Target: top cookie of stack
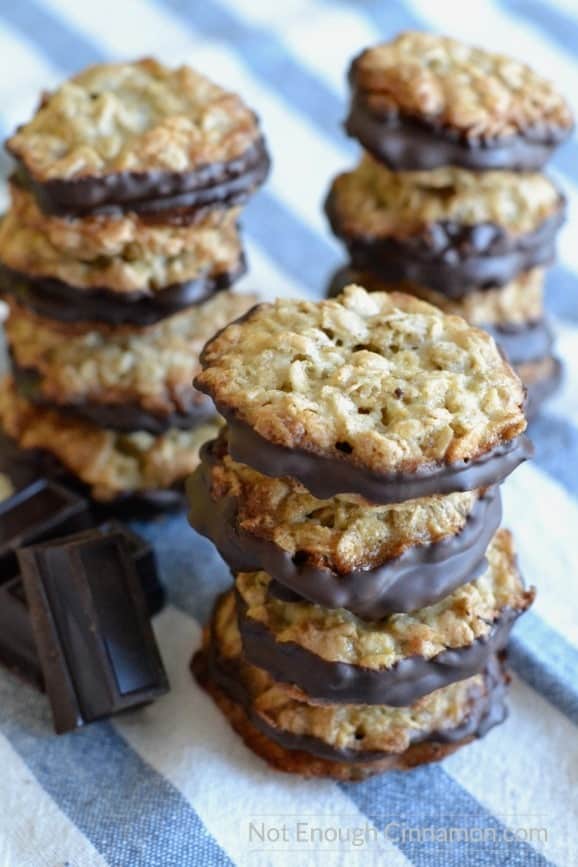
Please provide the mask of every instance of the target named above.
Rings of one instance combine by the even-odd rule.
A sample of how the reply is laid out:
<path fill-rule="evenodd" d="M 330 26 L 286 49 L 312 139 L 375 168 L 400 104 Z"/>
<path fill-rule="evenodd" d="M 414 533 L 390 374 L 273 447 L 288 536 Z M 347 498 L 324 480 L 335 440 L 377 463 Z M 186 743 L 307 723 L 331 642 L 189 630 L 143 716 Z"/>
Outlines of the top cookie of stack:
<path fill-rule="evenodd" d="M 0 227 L 0 290 L 11 306 L 7 334 L 14 369 L 0 402 L 0 417 L 6 432 L 23 447 L 51 453 L 100 500 L 131 494 L 148 497 L 178 486 L 195 465 L 197 445 L 217 423 L 210 403 L 191 386 L 199 364 L 189 351 L 250 306 L 253 300 L 224 292 L 246 271 L 238 222 L 242 205 L 267 177 L 269 160 L 256 115 L 238 98 L 186 66 L 171 70 L 152 58 L 134 62 L 91 66 L 43 97 L 35 115 L 8 140 L 7 149 L 17 162 L 10 184 L 12 204 Z"/>
<path fill-rule="evenodd" d="M 405 32 L 390 42 L 366 49 L 352 63 L 349 76 L 352 98 L 345 129 L 367 150 L 359 166 L 335 179 L 326 202 L 332 230 L 347 245 L 351 267 L 337 273 L 330 291 L 337 292 L 353 279 L 371 288 L 408 291 L 489 330 L 507 353 L 530 392 L 533 411 L 559 377 L 559 365 L 551 355 L 552 338 L 543 314 L 544 267 L 554 258 L 554 239 L 564 217 L 564 198 L 550 180 L 539 172 L 554 150 L 571 132 L 573 121 L 569 107 L 553 86 L 521 62 L 430 33 Z"/>

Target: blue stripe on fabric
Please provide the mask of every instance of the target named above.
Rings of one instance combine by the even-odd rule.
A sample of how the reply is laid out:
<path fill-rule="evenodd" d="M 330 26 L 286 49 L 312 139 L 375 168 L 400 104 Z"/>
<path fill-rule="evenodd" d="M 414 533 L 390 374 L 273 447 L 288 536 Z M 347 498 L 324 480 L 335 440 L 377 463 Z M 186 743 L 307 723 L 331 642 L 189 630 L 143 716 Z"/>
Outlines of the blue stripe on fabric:
<path fill-rule="evenodd" d="M 570 720 L 578 726 L 578 695 L 576 689 L 576 684 L 578 677 L 578 646 L 573 646 L 531 610 L 518 623 L 508 646 L 508 662 L 517 675 L 563 713 Z M 578 643 L 578 624 L 576 639 Z"/>
<path fill-rule="evenodd" d="M 529 434 L 535 446 L 536 451 L 534 460 L 538 467 L 552 477 L 574 497 L 578 499 L 578 475 L 576 471 L 578 464 L 578 429 L 563 418 L 543 411 L 530 425 Z"/>
<path fill-rule="evenodd" d="M 161 0 L 161 9 L 169 9 L 195 31 L 210 39 L 220 39 L 242 56 L 243 63 L 259 78 L 275 88 L 278 101 L 284 101 L 309 117 L 326 135 L 341 132 L 341 123 L 344 113 L 344 105 L 334 91 L 296 59 L 272 30 L 243 19 L 217 0 L 204 3 L 191 3 L 186 0 Z M 339 143 L 345 148 L 348 144 L 342 133 L 339 137 Z"/>
<path fill-rule="evenodd" d="M 565 319 L 578 325 L 578 276 L 564 265 L 556 265 L 548 271 L 546 278 L 546 297 L 547 309 L 561 319 Z"/>
<path fill-rule="evenodd" d="M 491 865 L 507 865 L 511 867 L 542 867 L 551 863 L 526 843 L 512 840 L 507 835 L 506 826 L 486 810 L 441 767 L 432 765 L 415 769 L 410 774 L 391 772 L 380 778 L 374 778 L 362 783 L 344 783 L 339 785 L 379 829 L 390 828 L 388 836 L 416 867 L 431 867 L 435 865 L 466 865 L 470 867 L 487 867 Z M 451 843 L 435 838 L 436 832 L 448 828 L 479 834 L 479 838 L 469 842 L 458 837 Z M 423 833 L 423 829 L 431 829 L 433 840 L 428 840 L 407 834 L 404 839 L 400 833 L 404 827 Z"/>
<path fill-rule="evenodd" d="M 91 63 L 102 62 L 106 57 L 97 43 L 73 28 L 63 19 L 54 17 L 48 10 L 34 0 L 14 0 L 14 2 L 2 3 L 0 13 L 7 22 L 27 38 L 41 45 L 43 53 L 47 56 L 54 66 L 61 68 L 68 74 L 74 73 Z"/>
<path fill-rule="evenodd" d="M 231 861 L 204 827 L 196 813 L 176 788 L 144 762 L 128 745 L 109 723 L 101 723 L 65 736 L 55 737 L 51 726 L 46 699 L 10 676 L 0 676 L 0 729 L 46 792 L 112 867 L 147 867 L 151 865 L 205 867 L 209 865 L 232 865 Z"/>

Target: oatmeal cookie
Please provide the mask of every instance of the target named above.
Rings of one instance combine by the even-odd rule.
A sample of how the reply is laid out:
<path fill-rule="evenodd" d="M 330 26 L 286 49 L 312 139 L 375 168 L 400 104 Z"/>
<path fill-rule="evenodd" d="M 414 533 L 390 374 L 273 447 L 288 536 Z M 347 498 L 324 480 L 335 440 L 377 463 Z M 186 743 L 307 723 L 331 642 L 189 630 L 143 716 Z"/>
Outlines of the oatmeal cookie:
<path fill-rule="evenodd" d="M 140 213 L 164 213 L 242 202 L 267 175 L 268 158 L 256 117 L 237 95 L 226 91 L 186 65 L 172 69 L 148 57 L 136 62 L 92 65 L 44 96 L 34 116 L 7 141 L 7 149 L 18 162 L 18 181 L 32 190 L 42 208 L 49 213 L 87 215 L 133 211 Z"/>
<path fill-rule="evenodd" d="M 266 571 L 272 578 L 275 592 L 284 598 L 296 596 L 330 608 L 344 608 L 366 619 L 379 619 L 394 612 L 411 611 L 440 600 L 462 583 L 472 580 L 486 568 L 485 552 L 500 523 L 501 507 L 498 489 L 436 496 L 394 505 L 374 506 L 351 494 L 320 501 L 292 478 L 271 478 L 230 459 L 224 434 L 201 450 L 201 463 L 188 483 L 189 521 L 194 529 L 211 539 L 232 571 Z"/>
<path fill-rule="evenodd" d="M 564 219 L 565 201 L 556 186 L 544 175 L 534 173 L 492 172 L 475 173 L 452 168 L 423 172 L 391 172 L 366 155 L 357 168 L 337 176 L 330 189 L 325 206 L 332 231 L 346 244 L 353 266 L 375 272 L 387 282 L 411 281 L 457 299 L 469 293 L 507 284 L 522 272 L 552 262 L 555 251 L 555 236 Z"/>
<path fill-rule="evenodd" d="M 220 293 L 204 304 L 168 318 L 146 329 L 122 327 L 94 327 L 88 331 L 84 325 L 64 324 L 40 317 L 13 303 L 6 327 L 6 335 L 13 363 L 14 375 L 20 390 L 33 403 L 74 412 L 101 426 L 119 430 L 145 430 L 157 434 L 172 428 L 189 428 L 197 421 L 215 416 L 211 401 L 192 386 L 193 379 L 199 369 L 198 354 L 208 339 L 229 322 L 253 306 L 256 297 L 230 293 Z"/>
<path fill-rule="evenodd" d="M 400 709 L 385 706 L 343 705 L 322 706 L 310 703 L 294 689 L 273 681 L 267 673 L 242 661 L 233 597 L 229 592 L 218 601 L 211 626 L 205 630 L 202 650 L 194 656 L 192 667 L 197 679 L 214 698 L 232 724 L 252 749 L 280 770 L 312 776 L 328 776 L 340 779 L 362 779 L 372 774 L 392 769 L 408 768 L 430 761 L 439 760 L 473 738 L 482 736 L 505 717 L 505 677 L 497 660 L 492 659 L 486 672 L 431 694 L 412 707 Z"/>
<path fill-rule="evenodd" d="M 573 126 L 572 113 L 567 103 L 552 84 L 523 63 L 506 56 L 463 44 L 451 38 L 423 32 L 404 32 L 391 41 L 365 49 L 352 63 L 349 76 L 353 96 L 345 129 L 377 157 L 396 170 L 429 170 L 451 165 L 477 170 L 498 169 L 532 171 L 542 167 L 559 144 L 569 136 Z"/>
<path fill-rule="evenodd" d="M 18 394 L 11 379 L 6 377 L 0 389 L 0 423 L 8 436 L 13 438 L 22 450 L 41 450 L 54 456 L 69 472 L 88 487 L 94 499 L 105 502 L 131 495 L 151 495 L 168 490 L 182 483 L 198 464 L 198 452 L 201 445 L 218 432 L 219 423 L 216 419 L 191 430 L 172 429 L 157 437 L 147 432 L 119 433 L 50 409 L 36 407 Z"/>
<path fill-rule="evenodd" d="M 209 394 L 229 423 L 229 448 L 233 458 L 271 476 L 294 476 L 321 500 L 342 493 L 356 493 L 377 504 L 485 487 L 504 478 L 527 454 L 523 432 L 525 428 L 523 387 L 488 335 L 422 302 L 403 294 L 371 293 L 352 285 L 337 299 L 325 301 L 283 300 L 260 305 L 208 342 L 201 357 L 203 369 L 194 382 L 199 389 Z"/>
<path fill-rule="evenodd" d="M 286 602 L 269 594 L 270 576 L 263 572 L 239 573 L 236 578 L 240 628 L 245 656 L 249 662 L 265 669 L 277 680 L 296 684 L 313 698 L 326 701 L 407 706 L 431 691 L 483 671 L 491 655 L 505 647 L 513 622 L 533 601 L 534 591 L 525 589 L 517 567 L 511 534 L 501 529 L 488 549 L 488 570 L 475 581 L 462 586 L 436 604 L 411 613 L 397 614 L 377 622 L 368 623 L 343 609 L 328 609 L 305 602 Z"/>
<path fill-rule="evenodd" d="M 346 286 L 352 283 L 364 286 L 368 291 L 376 291 L 403 292 L 419 298 L 439 308 L 448 314 L 461 316 L 476 327 L 486 328 L 490 325 L 497 327 L 523 326 L 542 320 L 544 313 L 544 269 L 536 268 L 518 275 L 512 281 L 498 288 L 474 291 L 459 299 L 452 299 L 445 294 L 411 282 L 388 283 L 377 274 L 367 270 L 356 269 L 350 266 L 345 266 L 338 269 L 331 278 L 327 293 L 328 297 L 335 297 L 341 293 Z"/>

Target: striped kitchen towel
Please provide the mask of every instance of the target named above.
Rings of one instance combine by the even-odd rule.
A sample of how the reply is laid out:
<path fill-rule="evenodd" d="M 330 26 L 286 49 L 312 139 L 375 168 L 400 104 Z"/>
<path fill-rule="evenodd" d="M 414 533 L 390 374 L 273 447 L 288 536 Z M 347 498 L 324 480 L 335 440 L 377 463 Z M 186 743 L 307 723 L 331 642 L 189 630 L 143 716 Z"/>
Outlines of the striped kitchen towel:
<path fill-rule="evenodd" d="M 548 298 L 567 375 L 562 389 L 531 429 L 538 457 L 518 470 L 504 488 L 506 524 L 515 531 L 526 579 L 540 588 L 536 605 L 515 630 L 511 656 L 514 670 L 510 717 L 506 725 L 443 763 L 407 774 L 395 773 L 357 785 L 302 781 L 273 772 L 246 750 L 190 676 L 187 665 L 216 593 L 228 583 L 226 570 L 207 543 L 194 535 L 180 515 L 139 527 L 156 545 L 172 603 L 157 620 L 157 633 L 173 687 L 169 696 L 142 711 L 59 738 L 52 735 L 46 700 L 8 674 L 0 670 L 0 867 L 212 867 L 216 865 L 419 865 L 423 867 L 578 866 L 578 240 L 578 141 L 574 136 L 553 162 L 569 197 L 570 219 L 560 241 L 560 265 L 552 271 Z M 40 91 L 90 62 L 152 54 L 169 63 L 188 62 L 241 94 L 259 110 L 274 158 L 272 178 L 247 209 L 245 222 L 251 271 L 244 284 L 264 296 L 319 294 L 342 255 L 330 236 L 320 206 L 330 177 L 352 164 L 356 149 L 341 130 L 345 99 L 345 71 L 350 58 L 365 45 L 408 28 L 428 28 L 519 56 L 553 79 L 578 110 L 578 5 L 575 0 L 404 0 L 282 0 L 13 0 L 0 4 L 0 131 L 4 136 L 31 113 Z"/>

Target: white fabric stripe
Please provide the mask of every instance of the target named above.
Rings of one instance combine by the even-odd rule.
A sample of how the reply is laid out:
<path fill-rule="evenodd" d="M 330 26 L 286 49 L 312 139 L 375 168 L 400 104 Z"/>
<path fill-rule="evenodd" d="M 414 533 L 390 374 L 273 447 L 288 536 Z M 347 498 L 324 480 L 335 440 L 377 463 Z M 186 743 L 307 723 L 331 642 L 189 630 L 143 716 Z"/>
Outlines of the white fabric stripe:
<path fill-rule="evenodd" d="M 188 668 L 193 649 L 200 643 L 201 629 L 193 619 L 170 607 L 156 621 L 156 631 L 168 669 L 172 690 L 168 696 L 136 715 L 116 718 L 114 725 L 133 749 L 175 786 L 192 805 L 207 829 L 239 867 L 272 864 L 270 854 L 261 858 L 253 852 L 247 840 L 247 821 L 267 814 L 273 822 L 298 815 L 304 819 L 316 817 L 333 817 L 363 827 L 368 820 L 338 787 L 327 781 L 305 781 L 271 770 L 246 748 L 213 703 L 195 683 Z M 406 867 L 408 861 L 393 845 L 379 842 L 377 851 L 390 867 Z M 337 867 L 358 863 L 354 854 L 344 851 L 337 853 L 323 853 L 323 863 Z M 277 853 L 274 860 L 275 867 L 295 865 L 295 853 Z M 368 864 L 368 855 L 366 851 L 359 854 L 359 864 Z M 299 856 L 299 863 L 308 863 Z"/>
<path fill-rule="evenodd" d="M 559 712 L 515 676 L 511 691 L 509 720 L 503 726 L 488 735 L 486 740 L 479 741 L 446 760 L 444 767 L 466 790 L 510 828 L 533 827 L 547 827 L 548 842 L 528 841 L 546 857 L 562 867 L 577 863 L 578 847 L 576 832 L 578 825 L 578 801 L 576 794 L 578 783 L 578 740 L 574 726 Z"/>
<path fill-rule="evenodd" d="M 244 292 L 255 292 L 264 300 L 272 300 L 278 297 L 294 298 L 299 296 L 308 297 L 312 293 L 309 293 L 278 268 L 274 261 L 263 248 L 245 238 L 249 270 L 248 274 L 238 284 L 239 289 Z"/>
<path fill-rule="evenodd" d="M 273 7 L 258 1 L 248 3 L 244 0 L 220 0 L 240 18 L 244 18 L 274 31 L 277 37 L 285 44 L 297 63 L 310 70 L 344 99 L 344 106 L 347 93 L 346 79 L 347 69 L 353 56 L 369 44 L 376 41 L 376 31 L 365 17 L 348 6 L 337 4 L 332 7 L 329 3 L 315 7 L 310 6 L 307 15 L 307 26 L 303 27 L 303 19 L 299 17 L 274 16 L 270 14 Z"/>
<path fill-rule="evenodd" d="M 569 325 L 559 320 L 554 320 L 554 327 L 556 339 L 555 348 L 556 354 L 563 358 L 565 367 L 563 381 L 560 389 L 547 404 L 547 414 L 553 414 L 571 423 L 578 428 L 578 328 Z"/>
<path fill-rule="evenodd" d="M 527 583 L 536 585 L 538 589 L 534 610 L 555 630 L 574 646 L 578 647 L 578 615 L 576 603 L 576 576 L 578 572 L 577 543 L 578 517 L 578 503 L 561 486 L 530 462 L 517 469 L 502 488 L 504 507 L 504 525 L 513 531 L 519 551 L 521 569 Z"/>
<path fill-rule="evenodd" d="M 4 736 L 0 734 L 0 759 L 2 794 L 2 802 L 0 812 L 0 865 L 8 867 L 55 867 L 66 864 L 85 867 L 106 867 L 106 862 L 77 828 L 58 808 L 52 799 L 37 781 Z"/>

